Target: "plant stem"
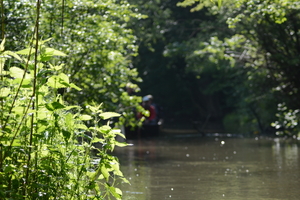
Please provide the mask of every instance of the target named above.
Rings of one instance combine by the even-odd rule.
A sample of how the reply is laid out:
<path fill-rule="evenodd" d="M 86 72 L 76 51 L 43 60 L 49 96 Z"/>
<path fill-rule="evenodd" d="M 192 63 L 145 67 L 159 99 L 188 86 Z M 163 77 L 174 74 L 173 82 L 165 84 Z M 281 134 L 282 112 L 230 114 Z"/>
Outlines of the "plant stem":
<path fill-rule="evenodd" d="M 5 35 L 5 20 L 4 9 L 4 5 L 3 0 L 1 0 L 1 25 L 2 23 L 1 29 L 2 33 L 1 31 L 1 35 L 2 41 L 4 39 Z"/>
<path fill-rule="evenodd" d="M 5 25 L 4 22 L 4 7 L 3 0 L 1 0 L 1 22 L 2 26 L 1 24 L 2 35 L 1 36 L 3 42 L 4 36 Z M 0 169 L 2 169 L 3 162 L 2 155 L 3 155 L 2 152 L 2 146 L 0 143 Z M 0 124 L 0 130 L 4 130 L 2 129 L 3 121 L 3 112 L 1 112 L 0 121 L 1 119 Z M 1 101 L 1 110 L 4 110 L 4 103 L 2 98 Z M 0 76 L 1 77 L 1 81 L 3 84 L 3 76 Z M 2 184 L 2 182 L 0 182 L 1 186 Z M 1 71 L 0 71 L 1 74 L 3 72 Z M 4 134 L 3 132 L 2 134 Z"/>
<path fill-rule="evenodd" d="M 29 173 L 31 166 L 30 168 L 31 155 L 33 140 L 33 136 L 37 127 L 36 128 L 37 124 L 36 122 L 36 126 L 34 126 L 35 122 L 34 118 L 35 119 L 37 114 L 37 110 L 38 106 L 36 105 L 37 101 L 38 98 L 36 96 L 37 92 L 37 61 L 39 46 L 39 28 L 40 8 L 40 0 L 37 0 L 36 5 L 36 15 L 35 34 L 35 49 L 34 66 L 34 70 L 33 89 L 31 98 L 32 100 L 32 110 L 36 110 L 35 111 L 31 116 L 31 124 L 29 140 L 29 149 L 27 162 L 26 177 L 25 179 L 27 184 L 28 183 L 30 183 L 29 178 Z M 35 165 L 36 167 L 37 163 L 37 157 L 35 157 L 36 162 Z M 27 188 L 29 186 L 26 184 Z M 30 193 L 33 195 L 33 192 Z"/>
<path fill-rule="evenodd" d="M 62 0 L 62 12 L 61 21 L 62 19 L 61 24 L 61 36 L 63 39 L 63 35 L 64 23 L 64 8 L 65 10 L 64 4 L 65 6 L 65 0 Z"/>

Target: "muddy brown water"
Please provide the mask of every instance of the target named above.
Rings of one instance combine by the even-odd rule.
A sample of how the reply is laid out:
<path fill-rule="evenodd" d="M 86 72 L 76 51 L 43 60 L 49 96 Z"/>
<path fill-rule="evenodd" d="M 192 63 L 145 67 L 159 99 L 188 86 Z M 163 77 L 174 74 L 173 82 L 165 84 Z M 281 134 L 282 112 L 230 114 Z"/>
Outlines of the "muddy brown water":
<path fill-rule="evenodd" d="M 269 138 L 243 138 L 221 137 L 187 137 L 178 135 L 171 137 L 161 137 L 157 138 L 126 141 L 133 145 L 123 148 L 117 148 L 115 153 L 119 158 L 124 175 L 131 183 L 131 185 L 125 184 L 118 185 L 123 192 L 123 200 L 162 200 L 166 199 L 175 200 L 218 200 L 222 199 L 233 200 L 296 200 L 300 199 L 300 141 Z"/>

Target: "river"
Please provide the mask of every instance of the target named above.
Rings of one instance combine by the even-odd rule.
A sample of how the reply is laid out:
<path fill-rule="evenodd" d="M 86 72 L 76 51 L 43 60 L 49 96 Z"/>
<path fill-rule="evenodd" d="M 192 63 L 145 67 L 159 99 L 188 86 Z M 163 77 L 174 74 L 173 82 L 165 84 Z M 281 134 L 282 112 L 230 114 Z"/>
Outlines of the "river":
<path fill-rule="evenodd" d="M 175 135 L 172 136 L 138 140 L 128 140 L 131 146 L 116 149 L 116 154 L 119 158 L 124 176 L 132 183 L 118 186 L 123 190 L 123 200 L 161 200 L 165 199 L 176 200 L 218 200 L 222 199 L 235 200 L 296 200 L 300 199 L 300 175 L 299 142 L 294 140 L 287 140 L 275 138 L 244 138 L 222 137 L 215 136 L 211 137 L 199 137 L 191 135 Z"/>

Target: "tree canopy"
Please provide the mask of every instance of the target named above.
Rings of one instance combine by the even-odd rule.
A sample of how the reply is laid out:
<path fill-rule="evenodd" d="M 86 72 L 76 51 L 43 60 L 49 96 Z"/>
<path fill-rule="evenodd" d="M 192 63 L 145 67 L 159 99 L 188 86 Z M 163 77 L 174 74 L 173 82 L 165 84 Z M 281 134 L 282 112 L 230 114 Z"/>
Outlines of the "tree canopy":
<path fill-rule="evenodd" d="M 123 114 L 122 116 L 133 116 L 132 107 L 139 107 L 140 98 L 135 96 L 130 97 L 126 90 L 126 85 L 130 84 L 137 91 L 139 90 L 136 84 L 141 81 L 136 70 L 131 63 L 131 58 L 137 55 L 136 37 L 128 26 L 128 23 L 132 18 L 141 19 L 145 17 L 140 14 L 126 1 L 108 1 L 96 0 L 90 1 L 86 0 L 82 1 L 60 0 L 47 0 L 41 2 L 40 23 L 40 38 L 52 38 L 50 46 L 61 51 L 68 55 L 64 61 L 66 64 L 62 71 L 69 76 L 71 81 L 83 89 L 80 91 L 71 91 L 65 90 L 60 92 L 64 93 L 64 97 L 68 102 L 79 104 L 84 106 L 96 102 L 103 102 L 103 109 L 117 111 Z M 4 5 L 3 15 L 6 17 L 2 24 L 3 29 L 2 33 L 7 39 L 8 43 L 7 47 L 11 50 L 18 50 L 30 45 L 28 42 L 31 36 L 30 32 L 34 26 L 35 13 L 34 10 L 35 5 L 30 1 L 17 0 L 13 1 L 3 1 Z"/>
<path fill-rule="evenodd" d="M 141 42 L 139 56 L 135 63 L 144 81 L 141 85 L 143 91 L 148 90 L 155 94 L 160 102 L 166 106 L 169 117 L 202 120 L 210 116 L 224 125 L 226 130 L 246 132 L 270 132 L 274 128 L 280 133 L 291 135 L 298 133 L 297 126 L 299 119 L 299 79 L 299 36 L 299 5 L 297 1 L 278 0 L 274 1 L 241 0 L 231 1 L 219 1 L 207 0 L 203 1 L 187 0 L 182 2 L 166 1 L 152 1 L 144 7 L 140 6 L 141 12 L 147 14 L 148 18 L 138 23 L 141 34 L 138 38 Z M 130 3 L 140 4 L 133 0 Z M 156 76 L 162 78 L 157 81 Z"/>

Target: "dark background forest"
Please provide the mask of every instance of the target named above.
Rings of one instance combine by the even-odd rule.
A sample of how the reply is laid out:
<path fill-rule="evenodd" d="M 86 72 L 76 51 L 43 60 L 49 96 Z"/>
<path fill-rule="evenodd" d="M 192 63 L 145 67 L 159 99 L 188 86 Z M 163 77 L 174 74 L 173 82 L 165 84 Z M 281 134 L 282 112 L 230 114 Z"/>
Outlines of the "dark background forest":
<path fill-rule="evenodd" d="M 132 26 L 139 39 L 139 55 L 133 60 L 143 81 L 140 85 L 143 96 L 149 93 L 153 94 L 156 103 L 163 107 L 166 123 L 173 125 L 184 124 L 191 127 L 197 126 L 208 131 L 222 131 L 248 133 L 272 134 L 277 133 L 290 135 L 296 132 L 299 116 L 299 57 L 300 50 L 299 35 L 299 11 L 292 1 L 286 4 L 270 1 L 238 1 L 241 5 L 224 1 L 221 7 L 207 1 L 201 1 L 198 5 L 187 2 L 180 7 L 176 1 L 155 1 L 143 2 L 131 0 L 132 4 L 137 4 L 140 12 L 147 15 L 147 19 L 134 21 Z"/>

